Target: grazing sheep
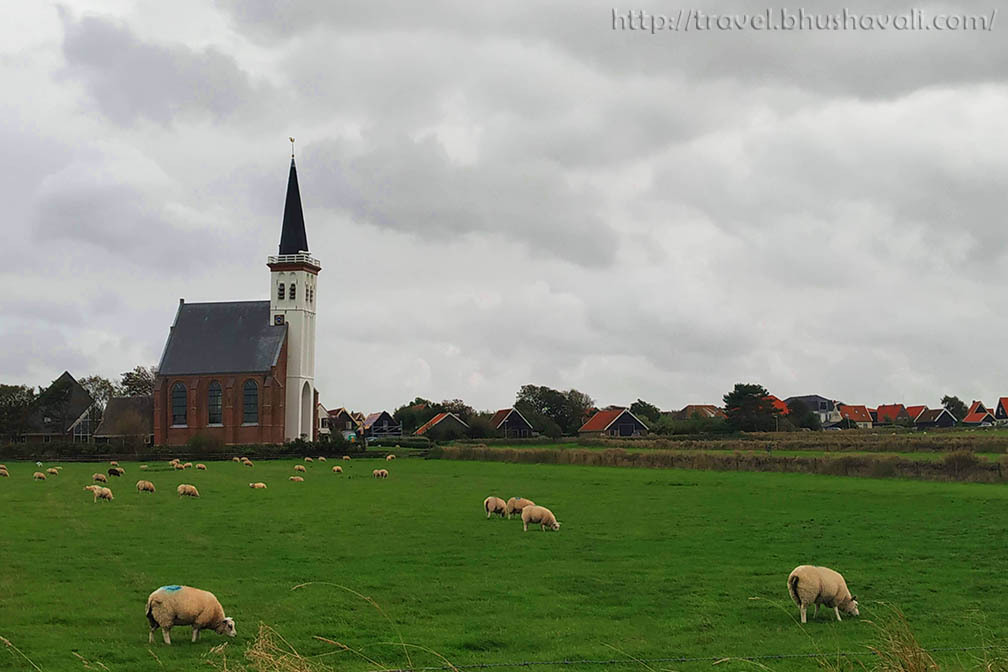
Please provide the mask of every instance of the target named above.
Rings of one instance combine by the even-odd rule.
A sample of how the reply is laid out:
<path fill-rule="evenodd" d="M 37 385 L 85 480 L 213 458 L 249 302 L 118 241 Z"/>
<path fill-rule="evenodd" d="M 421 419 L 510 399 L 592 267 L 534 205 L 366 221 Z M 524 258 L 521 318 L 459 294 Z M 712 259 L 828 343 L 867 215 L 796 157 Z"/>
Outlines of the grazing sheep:
<path fill-rule="evenodd" d="M 205 464 L 199 463 L 194 466 L 198 470 L 206 470 L 207 468 Z"/>
<path fill-rule="evenodd" d="M 110 466 L 116 467 L 120 466 L 118 462 L 113 460 L 109 462 Z"/>
<path fill-rule="evenodd" d="M 9 477 L 9 474 L 7 470 L 5 469 L 0 469 L 0 477 Z"/>
<path fill-rule="evenodd" d="M 327 459 L 323 456 L 320 456 L 316 459 L 321 462 L 325 462 L 326 460 Z"/>
<path fill-rule="evenodd" d="M 194 497 L 198 498 L 200 496 L 198 491 L 196 487 L 190 484 L 180 484 L 177 488 L 178 496 L 187 496 Z"/>
<path fill-rule="evenodd" d="M 173 459 L 169 461 L 169 464 L 173 466 L 180 463 L 182 461 L 177 458 L 173 458 Z"/>
<path fill-rule="evenodd" d="M 177 470 L 184 470 L 184 466 L 180 463 L 175 463 L 174 465 L 174 469 Z"/>
<path fill-rule="evenodd" d="M 351 459 L 352 458 L 348 455 L 345 455 L 341 458 L 345 461 L 350 461 Z"/>
<path fill-rule="evenodd" d="M 342 467 L 337 465 L 332 467 L 332 471 L 335 473 L 343 473 L 343 471 Z"/>
<path fill-rule="evenodd" d="M 136 486 L 138 493 L 143 492 L 148 492 L 152 493 L 156 492 L 154 484 L 148 480 L 137 480 Z"/>
<path fill-rule="evenodd" d="M 488 519 L 495 513 L 505 518 L 507 506 L 504 499 L 494 496 L 488 496 L 483 503 L 484 508 L 487 514 Z"/>
<path fill-rule="evenodd" d="M 376 478 L 388 478 L 389 474 L 388 470 L 384 469 L 378 469 L 374 472 Z"/>
<path fill-rule="evenodd" d="M 95 473 L 92 475 L 92 479 L 94 482 L 107 483 L 108 481 L 107 477 L 101 473 Z"/>
<path fill-rule="evenodd" d="M 313 462 L 313 459 L 310 457 L 305 457 L 304 460 L 305 462 L 309 463 Z"/>
<path fill-rule="evenodd" d="M 396 459 L 396 455 L 394 454 L 390 454 L 385 457 L 386 461 L 391 461 Z"/>
<path fill-rule="evenodd" d="M 291 476 L 290 475 L 289 480 L 295 482 L 304 482 L 304 478 L 300 476 Z"/>
<path fill-rule="evenodd" d="M 240 463 L 242 460 L 237 456 L 235 456 L 231 458 L 233 462 Z"/>
<path fill-rule="evenodd" d="M 189 462 L 187 462 L 183 464 L 183 468 L 186 469 L 194 468 L 193 467 L 193 463 Z"/>
<path fill-rule="evenodd" d="M 266 489 L 267 487 L 265 483 L 261 482 L 257 482 L 253 483 L 249 483 L 249 487 L 253 489 Z"/>
<path fill-rule="evenodd" d="M 808 605 L 815 604 L 814 619 L 821 603 L 834 610 L 838 621 L 842 620 L 840 616 L 840 609 L 854 616 L 859 616 L 858 603 L 851 594 L 842 575 L 832 569 L 816 566 L 802 565 L 795 568 L 788 577 L 787 585 L 790 596 L 799 607 L 801 623 L 806 623 L 806 610 Z"/>
<path fill-rule="evenodd" d="M 254 465 L 252 461 L 248 459 L 247 459 L 242 462 L 243 466 L 250 467 L 254 467 Z"/>
<path fill-rule="evenodd" d="M 57 476 L 59 475 L 59 470 L 58 470 L 54 468 L 48 468 L 46 471 L 47 474 Z"/>
<path fill-rule="evenodd" d="M 145 465 L 140 465 L 139 468 L 141 470 L 146 470 L 148 469 L 148 465 L 144 464 Z"/>
<path fill-rule="evenodd" d="M 121 476 L 120 472 L 118 467 L 110 467 L 107 471 L 108 475 L 117 477 Z"/>
<path fill-rule="evenodd" d="M 111 502 L 114 498 L 112 491 L 108 487 L 99 487 L 94 491 L 94 503 L 96 503 L 98 499 L 103 499 Z"/>
<path fill-rule="evenodd" d="M 33 479 L 36 480 L 46 480 L 46 475 L 45 473 L 36 471 L 33 475 Z"/>
<path fill-rule="evenodd" d="M 540 524 L 543 531 L 549 530 L 558 531 L 561 525 L 550 510 L 541 506 L 531 505 L 523 508 L 521 515 L 523 526 L 523 530 L 526 531 L 529 523 L 536 524 Z"/>
<path fill-rule="evenodd" d="M 522 498 L 510 497 L 506 504 L 506 511 L 508 519 L 511 519 L 513 513 L 520 514 L 525 507 L 530 506 L 535 506 L 534 502 L 528 499 Z"/>
<path fill-rule="evenodd" d="M 294 471 L 301 472 L 306 472 L 306 468 L 302 465 L 299 464 L 294 466 Z"/>
<path fill-rule="evenodd" d="M 87 485 L 83 486 L 83 489 L 92 492 L 94 492 L 103 487 L 95 484 L 89 484 L 91 485 Z"/>
<path fill-rule="evenodd" d="M 372 477 L 374 478 L 378 478 L 379 476 L 379 470 L 377 469 L 373 469 L 372 472 Z"/>
<path fill-rule="evenodd" d="M 4 464 L 0 464 L 0 469 L 5 470 L 7 470 L 7 466 Z"/>
<path fill-rule="evenodd" d="M 176 625 L 192 625 L 192 642 L 197 642 L 200 630 L 211 629 L 219 634 L 234 637 L 236 633 L 234 619 L 226 617 L 220 603 L 212 593 L 187 586 L 172 585 L 161 587 L 149 595 L 146 605 L 146 616 L 150 626 L 149 643 L 153 643 L 155 629 L 161 627 L 164 643 L 170 645 L 170 629 Z"/>

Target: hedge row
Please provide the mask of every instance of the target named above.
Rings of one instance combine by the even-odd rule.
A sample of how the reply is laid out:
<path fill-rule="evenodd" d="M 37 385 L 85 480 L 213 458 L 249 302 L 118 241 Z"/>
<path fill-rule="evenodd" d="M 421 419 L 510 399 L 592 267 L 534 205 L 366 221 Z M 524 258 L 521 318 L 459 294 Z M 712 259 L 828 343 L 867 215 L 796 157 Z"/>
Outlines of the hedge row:
<path fill-rule="evenodd" d="M 295 441 L 279 445 L 274 444 L 224 445 L 207 442 L 195 442 L 182 446 L 143 446 L 132 448 L 116 445 L 73 442 L 23 443 L 0 444 L 0 458 L 5 460 L 60 461 L 101 461 L 113 459 L 119 460 L 148 461 L 169 460 L 174 457 L 190 459 L 227 460 L 234 456 L 243 455 L 255 459 L 267 459 L 312 456 L 339 457 L 343 455 L 364 456 L 363 444 Z"/>
<path fill-rule="evenodd" d="M 851 455 L 825 456 L 780 456 L 753 451 L 715 452 L 659 450 L 635 452 L 622 448 L 596 449 L 521 449 L 492 447 L 479 444 L 454 444 L 432 448 L 429 457 L 440 459 L 495 461 L 517 463 L 534 463 L 653 468 L 671 468 L 728 471 L 753 471 L 803 473 L 881 478 L 896 477 L 929 480 L 999 483 L 1008 481 L 1008 458 L 992 461 L 963 450 L 950 452 L 938 460 L 913 460 L 895 456 Z"/>

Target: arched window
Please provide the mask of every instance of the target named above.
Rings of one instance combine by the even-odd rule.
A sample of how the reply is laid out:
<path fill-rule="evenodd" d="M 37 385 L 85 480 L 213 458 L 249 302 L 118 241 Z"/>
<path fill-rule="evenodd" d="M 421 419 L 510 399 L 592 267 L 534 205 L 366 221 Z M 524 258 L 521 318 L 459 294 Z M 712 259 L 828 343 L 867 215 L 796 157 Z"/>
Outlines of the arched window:
<path fill-rule="evenodd" d="M 216 381 L 212 381 L 208 388 L 208 395 L 207 399 L 208 409 L 208 424 L 222 424 L 222 391 L 220 383 Z"/>
<path fill-rule="evenodd" d="M 258 385 L 251 379 L 245 382 L 243 386 L 243 424 L 254 424 L 258 422 Z"/>
<path fill-rule="evenodd" d="M 285 296 L 285 287 L 284 283 L 279 283 L 278 287 L 277 298 L 279 300 L 284 300 Z"/>
<path fill-rule="evenodd" d="M 296 284 L 291 282 L 290 286 L 289 297 L 292 301 L 296 299 Z"/>
<path fill-rule="evenodd" d="M 187 393 L 184 383 L 178 382 L 172 386 L 171 393 L 172 426 L 185 426 L 187 422 L 186 407 L 187 409 Z"/>

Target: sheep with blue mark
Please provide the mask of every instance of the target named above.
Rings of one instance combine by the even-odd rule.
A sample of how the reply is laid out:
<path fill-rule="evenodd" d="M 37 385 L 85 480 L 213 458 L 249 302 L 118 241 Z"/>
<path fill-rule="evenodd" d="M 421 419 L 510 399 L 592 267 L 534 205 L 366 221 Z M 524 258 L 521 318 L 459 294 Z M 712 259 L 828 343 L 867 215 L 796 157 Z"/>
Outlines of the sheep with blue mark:
<path fill-rule="evenodd" d="M 161 627 L 164 643 L 170 645 L 170 629 L 176 625 L 192 625 L 192 643 L 198 640 L 200 630 L 210 629 L 224 636 L 235 637 L 236 633 L 234 620 L 226 616 L 218 599 L 208 591 L 181 585 L 163 586 L 149 595 L 146 605 L 146 616 L 150 626 L 149 643 L 154 643 L 154 631 Z"/>

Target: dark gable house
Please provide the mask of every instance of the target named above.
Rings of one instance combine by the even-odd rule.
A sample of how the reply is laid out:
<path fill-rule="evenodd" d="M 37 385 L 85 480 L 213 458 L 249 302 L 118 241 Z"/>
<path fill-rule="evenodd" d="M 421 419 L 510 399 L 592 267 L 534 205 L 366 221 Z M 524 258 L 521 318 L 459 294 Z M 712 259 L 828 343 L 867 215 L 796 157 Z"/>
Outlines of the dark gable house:
<path fill-rule="evenodd" d="M 26 429 L 22 436 L 27 440 L 47 442 L 52 441 L 88 442 L 92 434 L 96 411 L 93 398 L 68 371 L 64 371 L 47 389 L 40 393 L 30 407 L 26 421 Z"/>
<path fill-rule="evenodd" d="M 626 438 L 646 436 L 650 428 L 626 408 L 609 408 L 595 413 L 578 431 L 579 436 L 586 437 L 595 437 L 604 436 Z"/>
<path fill-rule="evenodd" d="M 499 410 L 494 414 L 490 420 L 491 427 L 503 438 L 531 438 L 533 431 L 532 426 L 516 408 L 508 408 Z"/>
<path fill-rule="evenodd" d="M 93 434 L 94 442 L 126 446 L 150 445 L 153 441 L 153 395 L 129 397 L 113 397 L 108 401 L 101 421 Z"/>
<path fill-rule="evenodd" d="M 384 410 L 379 412 L 369 414 L 364 420 L 363 425 L 364 433 L 366 438 L 402 437 L 402 426 L 396 422 L 390 413 Z"/>
<path fill-rule="evenodd" d="M 956 418 L 944 407 L 939 409 L 924 409 L 917 417 L 914 424 L 918 429 L 937 428 L 947 428 L 956 425 Z"/>

